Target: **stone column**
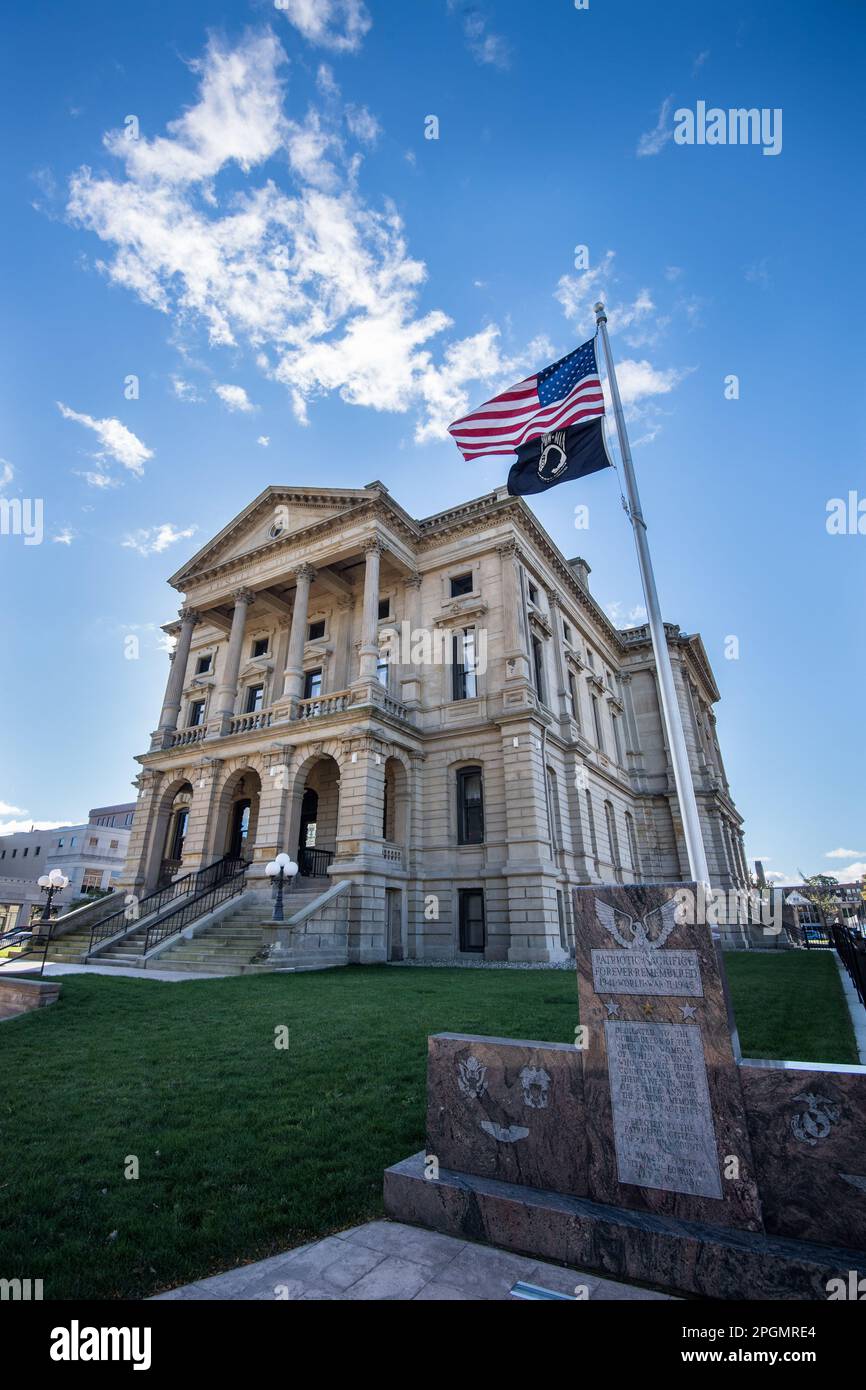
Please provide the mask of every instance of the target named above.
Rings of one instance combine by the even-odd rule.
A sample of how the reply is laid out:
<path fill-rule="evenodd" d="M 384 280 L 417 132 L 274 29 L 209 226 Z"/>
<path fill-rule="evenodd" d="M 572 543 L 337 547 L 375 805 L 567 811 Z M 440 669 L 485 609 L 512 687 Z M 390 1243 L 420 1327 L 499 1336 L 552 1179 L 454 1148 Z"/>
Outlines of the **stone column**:
<path fill-rule="evenodd" d="M 229 719 L 234 715 L 237 696 L 238 676 L 248 609 L 255 597 L 254 593 L 247 589 L 240 589 L 233 594 L 234 608 L 230 636 L 221 681 L 215 692 L 213 713 L 215 718 Z"/>
<path fill-rule="evenodd" d="M 525 634 L 525 611 L 517 569 L 520 553 L 516 542 L 509 541 L 497 547 L 500 556 L 503 648 L 505 660 L 505 687 L 523 687 L 522 691 L 514 690 L 503 699 L 506 705 L 532 705 L 535 699 L 531 694 L 532 686 L 527 641 Z"/>
<path fill-rule="evenodd" d="M 546 593 L 548 599 L 553 637 L 555 664 L 557 679 L 558 709 L 560 720 L 570 720 L 572 716 L 569 700 L 569 693 L 565 657 L 563 644 L 562 615 L 556 590 L 548 589 Z"/>
<path fill-rule="evenodd" d="M 383 547 L 381 541 L 374 539 L 365 543 L 365 574 L 361 641 L 359 651 L 359 682 L 375 681 L 379 653 L 378 632 L 378 612 L 380 577 L 380 563 Z"/>
<path fill-rule="evenodd" d="M 160 733 L 176 730 L 185 676 L 189 658 L 193 629 L 200 620 L 200 615 L 193 609 L 184 607 L 180 611 L 181 627 L 175 650 L 172 654 L 170 668 L 159 725 Z"/>
<path fill-rule="evenodd" d="M 296 588 L 289 640 L 287 660 L 284 676 L 284 698 L 301 699 L 303 692 L 303 661 L 306 636 L 310 589 L 315 573 L 314 567 L 303 563 L 296 572 Z"/>
<path fill-rule="evenodd" d="M 414 635 L 421 627 L 421 576 L 417 573 L 408 576 L 405 582 L 406 610 L 405 621 L 407 625 L 401 629 L 404 634 L 408 629 L 408 650 L 403 651 L 404 660 L 402 665 L 400 694 L 402 701 L 411 708 L 419 708 L 422 700 L 422 671 L 411 659 L 412 648 L 415 640 Z"/>

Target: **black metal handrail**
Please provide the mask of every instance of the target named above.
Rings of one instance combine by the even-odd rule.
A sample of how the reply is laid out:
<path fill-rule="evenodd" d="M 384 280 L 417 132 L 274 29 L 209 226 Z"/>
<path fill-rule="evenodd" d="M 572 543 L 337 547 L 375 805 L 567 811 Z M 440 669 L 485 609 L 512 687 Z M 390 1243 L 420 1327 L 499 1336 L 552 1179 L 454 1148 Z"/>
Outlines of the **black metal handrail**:
<path fill-rule="evenodd" d="M 124 907 L 94 925 L 91 931 L 88 955 L 94 950 L 95 945 L 117 934 L 121 929 L 121 922 L 128 923 L 130 931 L 135 930 L 141 919 L 161 910 L 165 905 L 179 897 L 197 893 L 220 881 L 236 868 L 239 861 L 226 858 L 221 858 L 203 869 L 192 871 L 169 884 L 139 899 L 136 905 L 136 914 L 134 918 L 127 916 L 131 908 Z"/>
<path fill-rule="evenodd" d="M 835 923 L 831 929 L 834 946 L 854 985 L 861 1003 L 866 1007 L 866 941 L 850 928 Z"/>
<path fill-rule="evenodd" d="M 147 928 L 144 946 L 144 956 L 168 938 L 179 933 L 187 925 L 212 911 L 217 905 L 243 891 L 245 878 L 248 865 L 246 861 L 221 861 L 231 870 L 214 884 L 202 891 L 196 893 L 181 905 Z"/>
<path fill-rule="evenodd" d="M 336 856 L 334 851 L 309 847 L 299 849 L 298 861 L 299 876 L 308 877 L 322 877 L 327 875 L 327 871 Z"/>

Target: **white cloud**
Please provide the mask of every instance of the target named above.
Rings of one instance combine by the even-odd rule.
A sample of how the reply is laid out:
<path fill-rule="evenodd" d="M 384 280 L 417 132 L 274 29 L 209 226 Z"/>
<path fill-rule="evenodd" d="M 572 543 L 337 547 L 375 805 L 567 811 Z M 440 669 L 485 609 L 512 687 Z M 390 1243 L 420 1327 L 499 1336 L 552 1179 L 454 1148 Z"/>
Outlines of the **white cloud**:
<path fill-rule="evenodd" d="M 52 537 L 52 542 L 70 546 L 77 533 L 66 527 Z"/>
<path fill-rule="evenodd" d="M 107 473 L 97 470 L 74 470 L 78 476 L 83 477 L 89 486 L 99 489 L 106 489 L 120 486 L 119 481 Z"/>
<path fill-rule="evenodd" d="M 27 812 L 25 808 L 18 807 L 0 800 L 0 816 L 26 816 Z"/>
<path fill-rule="evenodd" d="M 184 402 L 191 403 L 201 403 L 203 399 L 195 385 L 176 375 L 172 375 L 172 387 L 176 398 Z"/>
<path fill-rule="evenodd" d="M 173 320 L 185 333 L 203 325 L 212 346 L 249 347 L 260 370 L 286 387 L 298 422 L 307 423 L 312 400 L 335 391 L 348 403 L 388 412 L 420 411 L 416 439 L 445 438 L 445 425 L 467 407 L 466 383 L 477 382 L 479 389 L 508 384 L 507 373 L 525 359 L 502 354 L 497 327 L 445 344 L 434 359 L 432 343 L 452 322 L 436 307 L 422 314 L 417 305 L 428 271 L 408 250 L 402 220 L 389 200 L 372 208 L 360 194 L 357 177 L 361 155 L 345 152 L 339 91 L 328 68 L 320 68 L 317 82 L 325 104 L 297 121 L 283 115 L 280 70 L 286 56 L 274 38 L 245 40 L 229 52 L 213 41 L 195 68 L 200 82 L 198 101 L 157 140 L 132 142 L 110 135 L 108 147 L 125 165 L 114 179 L 81 167 L 70 180 L 69 216 L 107 244 L 103 273 Z M 285 166 L 278 181 L 251 178 L 222 197 L 217 175 L 231 160 L 249 172 L 280 148 L 287 153 L 294 186 L 287 187 Z M 337 13 L 335 6 L 295 6 L 295 19 L 309 24 Z"/>
<path fill-rule="evenodd" d="M 19 833 L 26 833 L 32 830 L 45 831 L 64 827 L 78 822 L 69 819 L 58 821 L 32 821 L 28 819 L 8 819 L 0 822 L 0 835 L 11 835 Z"/>
<path fill-rule="evenodd" d="M 647 620 L 647 609 L 641 604 L 632 606 L 629 610 L 625 611 L 623 602 L 618 600 L 609 602 L 605 606 L 605 610 L 612 623 L 619 628 L 627 628 L 644 624 Z"/>
<path fill-rule="evenodd" d="M 696 76 L 710 56 L 710 50 L 703 50 L 698 53 L 693 61 L 692 70 L 692 77 Z"/>
<path fill-rule="evenodd" d="M 227 384 L 214 384 L 213 389 L 229 410 L 233 412 L 251 413 L 259 408 L 250 400 L 245 388 L 237 385 Z"/>
<path fill-rule="evenodd" d="M 838 848 L 825 853 L 825 857 L 839 859 L 850 859 L 855 858 L 859 855 L 866 854 L 866 851 L 861 851 L 842 848 Z"/>
<path fill-rule="evenodd" d="M 365 106 L 349 105 L 346 109 L 346 122 L 349 130 L 353 137 L 362 143 L 374 145 L 381 132 L 381 128 L 378 121 Z"/>
<path fill-rule="evenodd" d="M 14 476 L 14 466 L 4 459 L 0 459 L 0 488 L 5 488 L 11 483 Z"/>
<path fill-rule="evenodd" d="M 636 152 L 638 157 L 646 157 L 658 154 L 673 136 L 673 129 L 669 119 L 674 96 L 668 96 L 663 102 L 660 109 L 656 127 L 652 130 L 641 135 L 638 144 Z"/>
<path fill-rule="evenodd" d="M 123 547 L 132 549 L 143 556 L 163 552 L 171 545 L 181 540 L 191 538 L 198 528 L 194 526 L 184 529 L 177 529 L 172 523 L 164 523 L 152 528 L 141 528 L 126 536 L 121 543 Z"/>
<path fill-rule="evenodd" d="M 270 436 L 260 435 L 257 440 L 257 444 L 262 447 L 265 448 L 269 447 L 270 443 Z"/>
<path fill-rule="evenodd" d="M 849 864 L 846 868 L 839 870 L 838 876 L 842 882 L 856 880 L 866 876 L 866 860 L 860 860 Z"/>
<path fill-rule="evenodd" d="M 77 412 L 58 401 L 58 408 L 65 419 L 77 422 L 95 433 L 102 448 L 93 456 L 99 459 L 111 458 L 138 477 L 143 474 L 145 461 L 153 457 L 153 452 L 133 433 L 116 418 L 97 419 L 87 414 Z"/>
<path fill-rule="evenodd" d="M 362 0 L 280 0 L 278 8 L 283 12 L 288 20 L 310 43 L 338 52 L 355 52 L 360 48 L 372 25 L 370 14 Z"/>
<path fill-rule="evenodd" d="M 510 49 L 505 39 L 500 35 L 490 30 L 486 16 L 479 10 L 473 7 L 467 7 L 462 0 L 448 0 L 448 8 L 450 12 L 463 11 L 462 26 L 467 48 L 478 63 L 482 65 L 491 65 L 505 72 L 510 66 Z"/>

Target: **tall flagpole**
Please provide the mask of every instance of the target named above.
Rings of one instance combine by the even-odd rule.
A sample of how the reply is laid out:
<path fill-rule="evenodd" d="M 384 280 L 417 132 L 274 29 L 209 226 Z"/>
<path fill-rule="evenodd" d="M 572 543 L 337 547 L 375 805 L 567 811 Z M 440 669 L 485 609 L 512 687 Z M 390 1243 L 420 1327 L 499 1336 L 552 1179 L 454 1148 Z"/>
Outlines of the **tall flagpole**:
<path fill-rule="evenodd" d="M 709 886 L 709 876 L 698 810 L 681 717 L 648 544 L 647 529 L 641 506 L 622 406 L 607 330 L 607 317 L 603 302 L 595 305 L 597 327 L 604 347 L 610 389 L 624 471 L 629 512 L 634 534 L 661 697 L 663 719 L 669 747 L 685 837 L 691 878 L 698 883 Z"/>

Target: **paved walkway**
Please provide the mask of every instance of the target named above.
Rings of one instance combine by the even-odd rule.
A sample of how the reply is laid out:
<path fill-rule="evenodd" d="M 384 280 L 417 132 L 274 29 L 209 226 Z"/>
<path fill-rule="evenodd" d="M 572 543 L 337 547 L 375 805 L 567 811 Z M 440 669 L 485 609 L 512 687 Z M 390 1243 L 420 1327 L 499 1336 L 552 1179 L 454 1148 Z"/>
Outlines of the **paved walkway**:
<path fill-rule="evenodd" d="M 178 971 L 102 965 L 67 964 L 47 961 L 44 968 L 44 977 L 79 973 L 119 976 L 147 980 L 157 980 L 173 982 L 183 982 L 202 979 L 212 980 L 228 977 L 215 974 L 191 971 Z M 22 963 L 15 968 L 14 963 L 0 965 L 0 975 L 4 972 L 23 975 L 39 973 L 39 959 L 33 964 L 26 965 Z"/>
<path fill-rule="evenodd" d="M 401 1223 L 374 1221 L 288 1252 L 155 1296 L 164 1300 L 334 1300 L 469 1301 L 512 1300 L 512 1287 L 519 1281 L 574 1298 L 579 1287 L 581 1300 L 668 1300 L 669 1295 L 622 1284 Z"/>

